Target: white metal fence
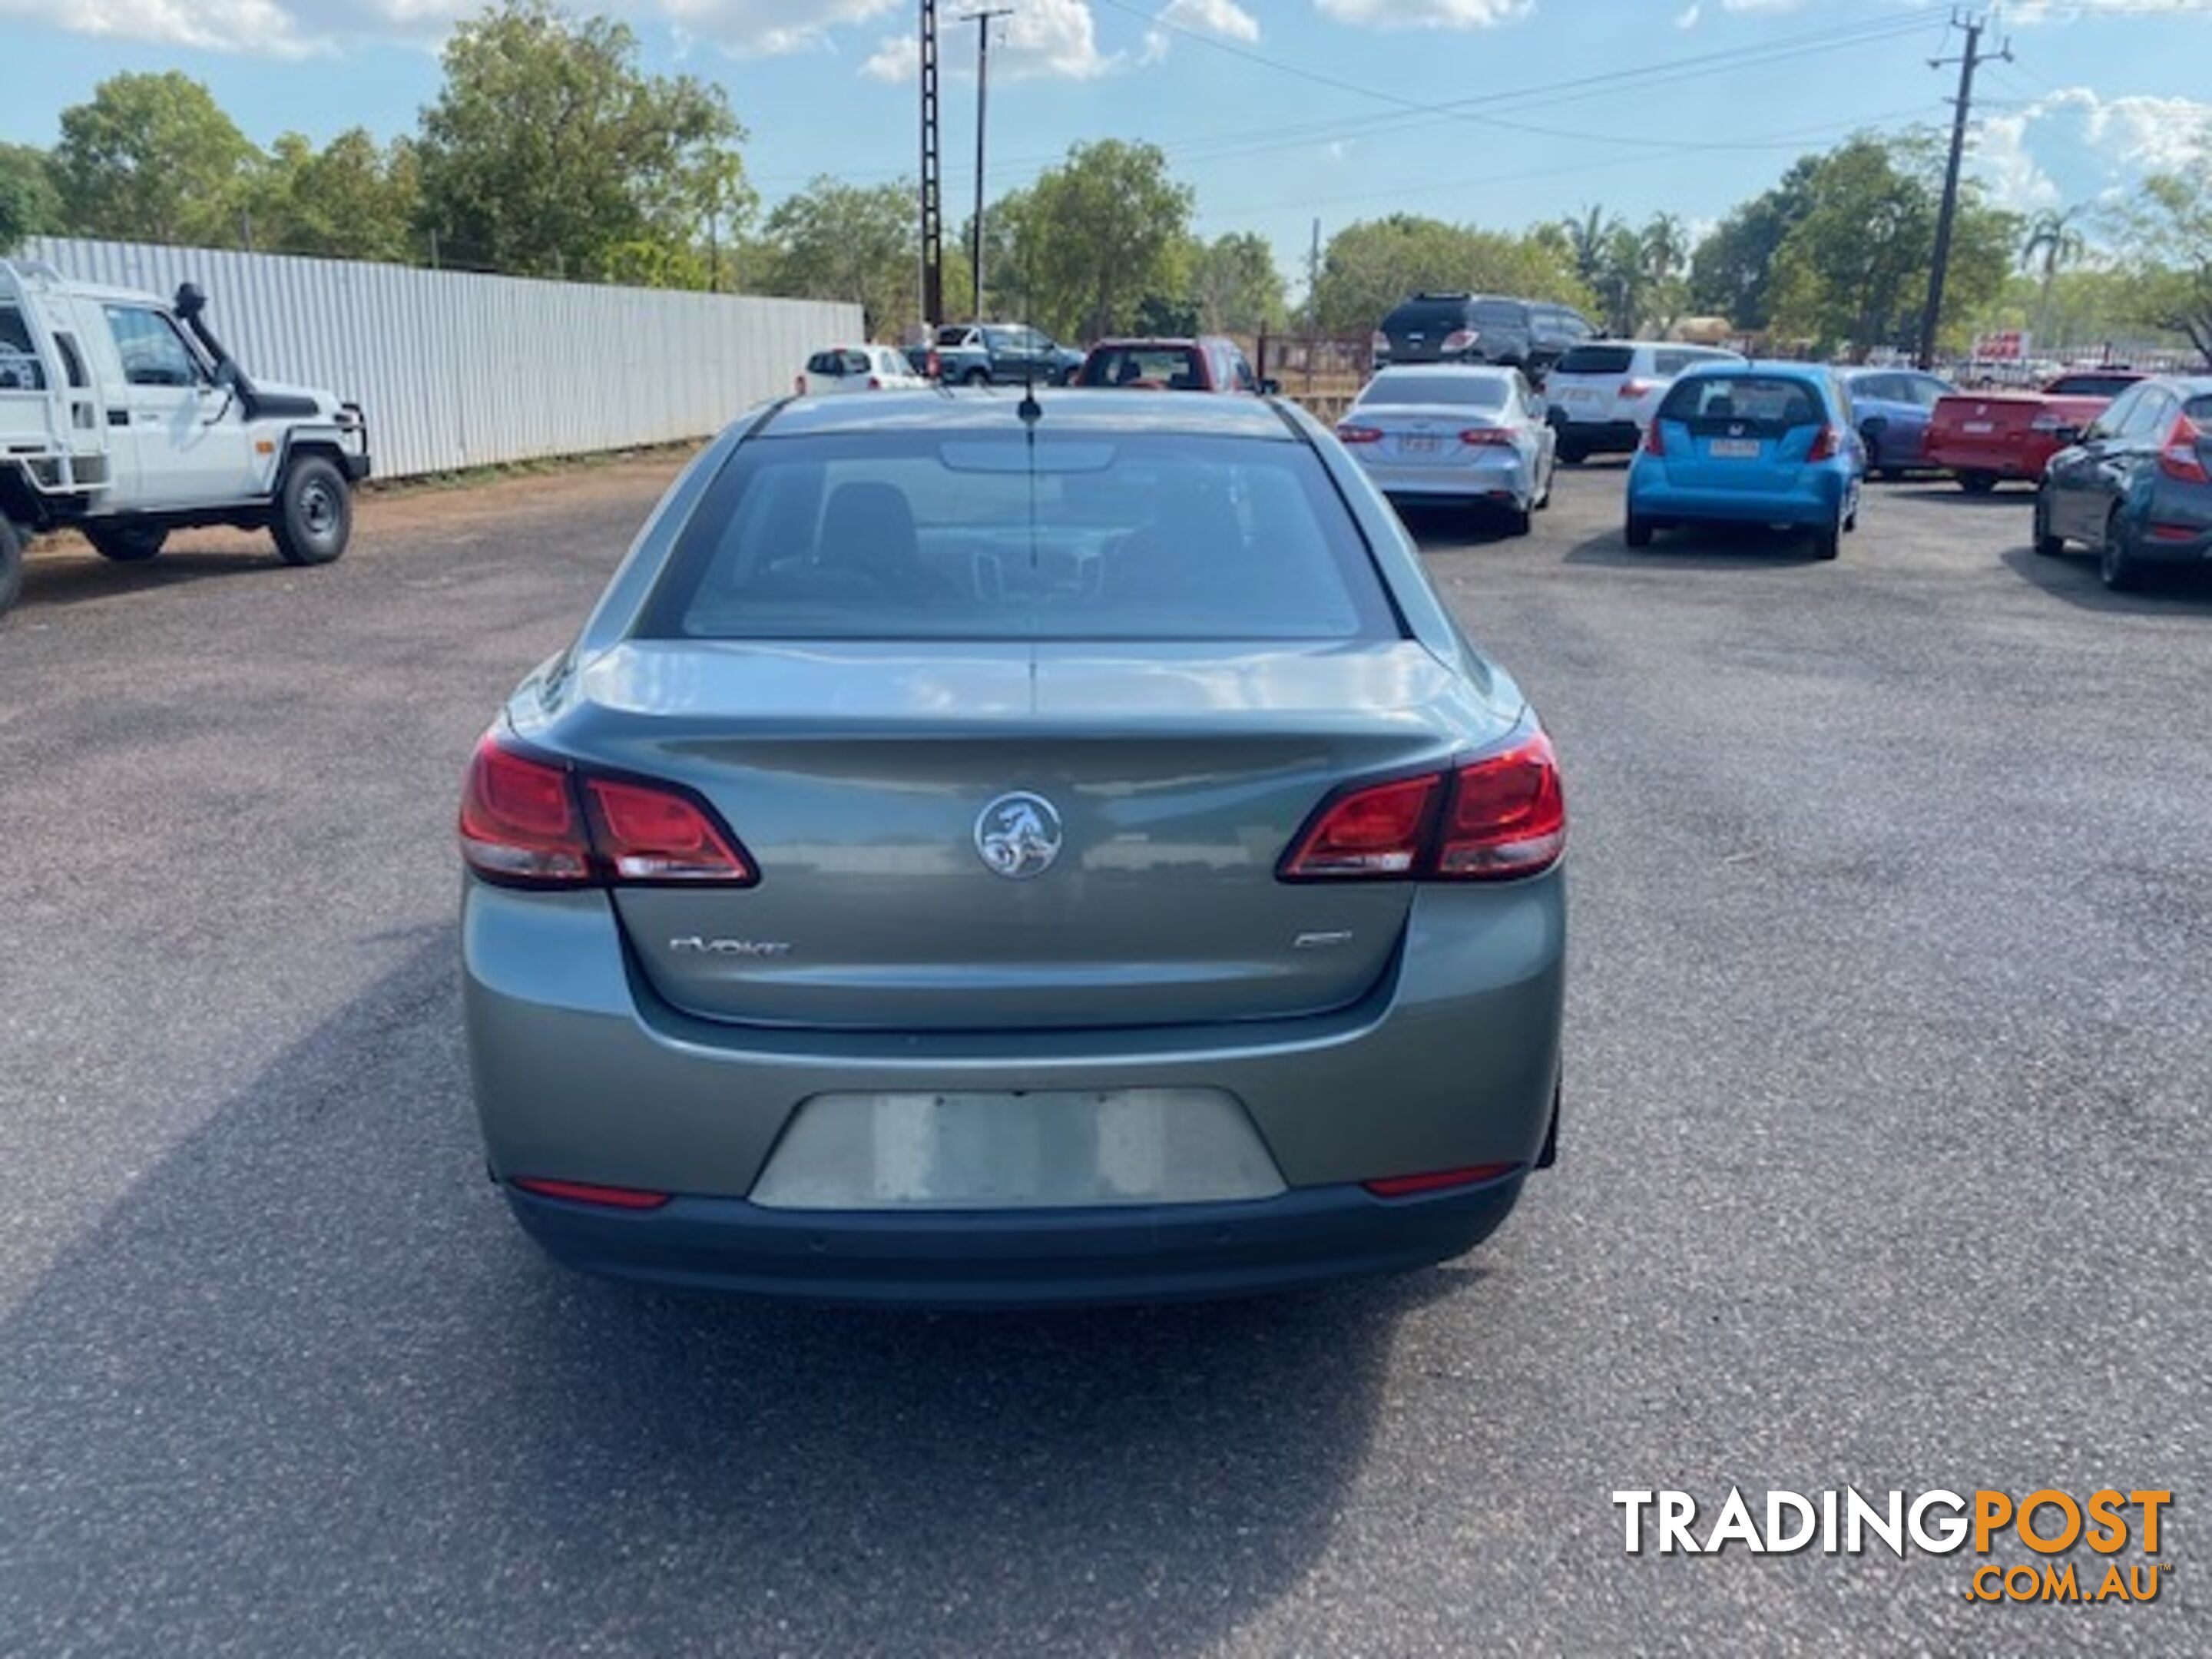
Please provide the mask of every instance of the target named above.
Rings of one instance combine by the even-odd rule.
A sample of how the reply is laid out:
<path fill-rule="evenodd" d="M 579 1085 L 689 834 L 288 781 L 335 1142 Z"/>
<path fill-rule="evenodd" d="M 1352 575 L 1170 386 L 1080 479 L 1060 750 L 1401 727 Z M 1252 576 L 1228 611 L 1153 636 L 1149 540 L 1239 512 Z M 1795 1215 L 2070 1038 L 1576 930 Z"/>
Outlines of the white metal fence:
<path fill-rule="evenodd" d="M 30 238 L 22 252 L 78 280 L 173 295 L 180 282 L 195 282 L 209 295 L 208 323 L 253 377 L 329 389 L 364 406 L 378 476 L 391 477 L 685 439 L 716 432 L 748 405 L 788 390 L 807 355 L 824 344 L 860 338 L 860 308 L 840 303 L 592 285 L 258 253 L 57 238 Z"/>

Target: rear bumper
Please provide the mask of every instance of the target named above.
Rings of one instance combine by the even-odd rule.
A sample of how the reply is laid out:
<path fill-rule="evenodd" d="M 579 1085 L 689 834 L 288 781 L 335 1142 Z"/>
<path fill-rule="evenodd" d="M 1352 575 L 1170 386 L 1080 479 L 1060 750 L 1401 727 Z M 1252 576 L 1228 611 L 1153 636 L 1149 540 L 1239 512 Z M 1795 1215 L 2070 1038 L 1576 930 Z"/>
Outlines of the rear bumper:
<path fill-rule="evenodd" d="M 1551 421 L 1563 443 L 1570 443 L 1586 453 L 1630 453 L 1635 451 L 1642 441 L 1642 429 L 1634 420 L 1579 421 L 1561 416 Z"/>
<path fill-rule="evenodd" d="M 1417 501 L 1511 500 L 1525 505 L 1534 494 L 1534 482 L 1529 467 L 1516 454 L 1463 465 L 1430 466 L 1360 462 L 1364 471 L 1378 489 L 1392 500 Z"/>
<path fill-rule="evenodd" d="M 1958 472 L 1984 473 L 2005 479 L 2040 480 L 2057 447 L 2056 444 L 1984 444 L 1930 432 L 1923 443 L 1921 459 L 1924 465 Z"/>
<path fill-rule="evenodd" d="M 612 1214 L 518 1196 L 517 1211 L 554 1253 L 580 1266 L 646 1278 L 665 1251 L 665 1276 L 758 1290 L 790 1273 L 806 1282 L 818 1247 L 859 1263 L 836 1271 L 864 1287 L 887 1272 L 867 1252 L 915 1250 L 952 1298 L 989 1296 L 1007 1274 L 998 1239 L 1025 1237 L 1014 1252 L 1069 1262 L 1070 1297 L 1218 1293 L 1438 1259 L 1469 1245 L 1504 1213 L 1445 1224 L 1455 1201 L 1489 1213 L 1477 1195 L 1383 1202 L 1359 1190 L 1364 1180 L 1489 1164 L 1534 1165 L 1546 1143 L 1559 1072 L 1565 966 L 1565 875 L 1558 870 L 1518 883 L 1420 889 L 1395 964 L 1360 1002 L 1325 1014 L 1201 1025 L 1070 1030 L 831 1031 L 728 1024 L 687 1017 L 667 1006 L 634 969 L 604 893 L 520 893 L 468 882 L 462 924 L 466 1047 L 488 1164 L 497 1179 L 532 1176 L 684 1194 L 654 1212 Z M 768 1211 L 746 1201 L 794 1113 L 810 1098 L 845 1091 L 1115 1091 L 1137 1088 L 1225 1090 L 1242 1105 L 1288 1190 L 1277 1199 L 1085 1212 Z M 1150 1262 L 1082 1266 L 1087 1238 L 1107 1257 L 1158 1248 Z M 981 1256 L 981 1291 L 962 1291 L 961 1257 L 970 1247 Z M 799 1294 L 872 1294 L 800 1282 Z"/>
<path fill-rule="evenodd" d="M 2199 567 L 2212 563 L 2212 526 L 2204 526 L 2193 537 L 2162 536 L 2152 532 L 2151 525 L 2143 525 L 2128 543 L 2129 556 L 2146 564 Z"/>
<path fill-rule="evenodd" d="M 1817 472 L 1789 490 L 1699 488 L 1680 486 L 1641 466 L 1632 474 L 1627 496 L 1629 511 L 1641 517 L 1659 521 L 1719 521 L 1823 527 L 1836 521 L 1847 487 L 1843 473 L 1832 471 Z"/>
<path fill-rule="evenodd" d="M 1421 1197 L 1383 1200 L 1355 1186 L 1310 1189 L 1249 1202 L 1039 1212 L 822 1214 L 766 1209 L 738 1198 L 680 1197 L 652 1212 L 613 1211 L 505 1189 L 519 1222 L 553 1259 L 580 1271 L 657 1284 L 808 1299 L 978 1308 L 1133 1302 L 1242 1296 L 1289 1289 L 1346 1276 L 1410 1269 L 1462 1254 L 1492 1232 L 1515 1206 L 1523 1177 L 1518 1171 L 1476 1188 Z"/>

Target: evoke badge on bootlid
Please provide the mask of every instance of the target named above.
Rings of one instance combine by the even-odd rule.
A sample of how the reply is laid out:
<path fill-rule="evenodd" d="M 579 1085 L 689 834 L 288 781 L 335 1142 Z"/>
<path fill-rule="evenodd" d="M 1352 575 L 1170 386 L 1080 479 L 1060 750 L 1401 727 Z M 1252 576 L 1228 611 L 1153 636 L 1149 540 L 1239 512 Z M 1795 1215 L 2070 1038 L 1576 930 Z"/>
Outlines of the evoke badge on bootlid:
<path fill-rule="evenodd" d="M 1042 796 L 1026 792 L 1012 792 L 995 799 L 983 808 L 975 823 L 973 839 L 981 860 L 994 873 L 1008 879 L 1023 880 L 1042 874 L 1057 858 L 1062 844 L 1062 825 L 1056 808 Z"/>

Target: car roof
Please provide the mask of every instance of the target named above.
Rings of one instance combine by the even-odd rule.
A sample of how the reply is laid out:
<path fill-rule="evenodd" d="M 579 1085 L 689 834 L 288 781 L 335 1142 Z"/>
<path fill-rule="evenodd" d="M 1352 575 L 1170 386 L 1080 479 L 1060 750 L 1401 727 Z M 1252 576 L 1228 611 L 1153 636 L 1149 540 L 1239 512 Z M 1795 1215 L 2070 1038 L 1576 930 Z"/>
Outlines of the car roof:
<path fill-rule="evenodd" d="M 1292 441 L 1292 426 L 1266 398 L 1197 398 L 1184 393 L 1137 392 L 1121 389 L 1047 387 L 1036 387 L 1040 429 L 1109 435 L 1157 432 Z M 1005 433 L 1021 429 L 1018 410 L 1025 395 L 1019 386 L 889 392 L 860 399 L 848 397 L 793 398 L 775 407 L 757 429 L 761 438 L 853 434 L 881 430 Z"/>
<path fill-rule="evenodd" d="M 1090 348 L 1093 351 L 1109 349 L 1188 349 L 1200 344 L 1224 343 L 1217 337 L 1188 336 L 1171 337 L 1156 336 L 1152 337 L 1113 337 L 1098 340 Z"/>
<path fill-rule="evenodd" d="M 1498 380 L 1510 378 L 1520 371 L 1510 366 L 1455 362 L 1391 363 L 1376 369 L 1371 378 L 1378 380 L 1396 376 L 1459 376 L 1474 379 Z"/>
<path fill-rule="evenodd" d="M 1813 384 L 1825 384 L 1838 372 L 1829 365 L 1796 361 L 1753 359 L 1747 362 L 1723 360 L 1695 364 L 1683 372 L 1680 380 L 1717 374 L 1740 378 L 1747 374 L 1774 378 L 1796 379 Z"/>

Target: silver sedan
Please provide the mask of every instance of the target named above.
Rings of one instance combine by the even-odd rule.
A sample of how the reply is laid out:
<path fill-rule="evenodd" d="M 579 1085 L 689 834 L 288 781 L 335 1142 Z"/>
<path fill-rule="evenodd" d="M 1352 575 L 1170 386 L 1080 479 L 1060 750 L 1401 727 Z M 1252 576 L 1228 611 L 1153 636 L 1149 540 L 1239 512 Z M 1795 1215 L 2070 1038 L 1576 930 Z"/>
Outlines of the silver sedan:
<path fill-rule="evenodd" d="M 532 673 L 499 713 L 469 766 L 460 815 L 465 1038 L 489 1168 L 523 1225 L 556 1258 L 588 1271 L 757 1292 L 970 1305 L 1233 1294 L 1429 1262 L 1464 1251 L 1500 1223 L 1554 1144 L 1562 1021 L 1565 809 L 1552 745 L 1514 681 L 1464 642 L 1395 518 L 1326 429 L 1287 404 L 1145 393 L 987 391 L 787 401 L 724 434 L 672 488 L 573 644 Z"/>
<path fill-rule="evenodd" d="M 1502 514 L 1510 534 L 1527 534 L 1532 512 L 1549 504 L 1557 436 L 1547 422 L 1544 404 L 1517 368 L 1452 364 L 1384 368 L 1368 382 L 1336 428 L 1336 434 L 1380 489 L 1394 501 L 1415 503 L 1483 504 Z"/>

